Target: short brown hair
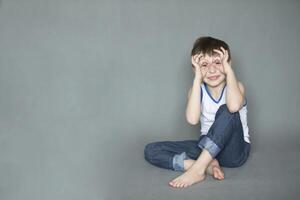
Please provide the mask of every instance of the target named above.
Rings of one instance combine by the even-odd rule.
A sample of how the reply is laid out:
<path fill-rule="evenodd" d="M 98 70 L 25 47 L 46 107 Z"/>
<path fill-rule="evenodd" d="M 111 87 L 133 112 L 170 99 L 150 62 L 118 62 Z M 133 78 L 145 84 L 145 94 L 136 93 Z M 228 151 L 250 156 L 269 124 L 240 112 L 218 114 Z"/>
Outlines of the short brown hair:
<path fill-rule="evenodd" d="M 193 47 L 191 52 L 191 56 L 193 56 L 200 53 L 207 54 L 211 56 L 214 52 L 213 53 L 213 49 L 219 49 L 219 51 L 221 47 L 226 48 L 224 49 L 228 51 L 228 61 L 232 60 L 231 59 L 231 55 L 230 50 L 228 44 L 221 40 L 212 37 L 206 36 L 208 37 L 200 37 L 194 42 Z"/>

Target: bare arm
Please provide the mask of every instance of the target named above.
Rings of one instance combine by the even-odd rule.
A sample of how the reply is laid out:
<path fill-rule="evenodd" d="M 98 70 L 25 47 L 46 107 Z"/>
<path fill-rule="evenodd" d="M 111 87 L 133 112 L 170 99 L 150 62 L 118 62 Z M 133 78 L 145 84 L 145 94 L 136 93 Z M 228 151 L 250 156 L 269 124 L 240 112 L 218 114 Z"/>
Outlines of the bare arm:
<path fill-rule="evenodd" d="M 229 111 L 233 113 L 239 111 L 243 105 L 244 99 L 244 88 L 242 84 L 243 83 L 238 82 L 236 78 L 235 74 L 231 66 L 231 62 L 232 61 L 228 62 L 228 51 L 221 47 L 221 50 L 218 50 L 214 49 L 214 51 L 219 53 L 221 57 L 223 66 L 224 73 L 226 74 L 227 89 L 226 96 L 226 104 L 228 108 Z"/>
<path fill-rule="evenodd" d="M 242 84 L 238 81 L 237 80 L 234 72 L 230 67 L 228 71 L 226 77 L 227 85 L 226 100 L 226 104 L 230 112 L 236 112 L 240 110 L 243 105 L 244 99 L 244 88 Z"/>
<path fill-rule="evenodd" d="M 200 119 L 201 106 L 200 103 L 201 96 L 200 87 L 201 82 L 199 80 L 195 79 L 194 78 L 193 86 L 189 89 L 188 96 L 188 100 L 186 110 L 186 118 L 187 122 L 193 125 L 199 124 L 198 123 Z"/>
<path fill-rule="evenodd" d="M 192 64 L 195 75 L 192 87 L 189 89 L 188 96 L 188 100 L 186 110 L 186 118 L 187 122 L 193 125 L 199 124 L 198 123 L 200 119 L 201 107 L 200 103 L 201 95 L 201 85 L 203 77 L 202 73 L 200 69 L 200 61 L 203 56 L 204 55 L 200 53 L 192 56 L 191 59 Z"/>

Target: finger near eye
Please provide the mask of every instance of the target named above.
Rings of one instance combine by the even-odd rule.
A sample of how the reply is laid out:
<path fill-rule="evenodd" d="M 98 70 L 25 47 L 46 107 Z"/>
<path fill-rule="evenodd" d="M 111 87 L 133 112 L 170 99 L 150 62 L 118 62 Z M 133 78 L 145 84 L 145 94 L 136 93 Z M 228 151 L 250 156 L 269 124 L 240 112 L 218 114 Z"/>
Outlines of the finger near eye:
<path fill-rule="evenodd" d="M 196 54 L 194 57 L 193 55 L 193 60 L 197 62 L 198 58 Z"/>
<path fill-rule="evenodd" d="M 218 49 L 213 49 L 213 51 L 219 52 L 223 52 Z"/>
<path fill-rule="evenodd" d="M 204 55 L 199 55 L 198 58 L 199 63 L 200 61 L 203 56 Z"/>
<path fill-rule="evenodd" d="M 223 55 L 223 52 L 222 52 L 218 50 L 215 49 L 213 50 L 221 55 Z"/>

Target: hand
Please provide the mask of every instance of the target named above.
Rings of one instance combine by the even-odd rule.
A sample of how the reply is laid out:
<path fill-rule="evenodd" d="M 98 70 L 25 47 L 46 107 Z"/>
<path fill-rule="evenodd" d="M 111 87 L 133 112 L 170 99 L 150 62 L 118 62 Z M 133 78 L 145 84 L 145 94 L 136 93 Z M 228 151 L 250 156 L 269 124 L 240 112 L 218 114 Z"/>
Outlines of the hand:
<path fill-rule="evenodd" d="M 193 69 L 195 73 L 195 79 L 199 80 L 200 82 L 200 84 L 203 80 L 203 75 L 200 69 L 201 68 L 200 64 L 200 60 L 203 56 L 203 54 L 201 53 L 199 54 L 197 54 L 191 57 L 191 61 L 193 66 Z"/>
<path fill-rule="evenodd" d="M 221 46 L 221 51 L 216 49 L 212 50 L 216 52 L 220 55 L 220 56 L 223 68 L 224 73 L 226 74 L 230 71 L 229 70 L 233 69 L 231 67 L 231 62 L 232 61 L 228 62 L 228 56 L 229 58 L 228 51 L 226 50 L 222 47 Z"/>

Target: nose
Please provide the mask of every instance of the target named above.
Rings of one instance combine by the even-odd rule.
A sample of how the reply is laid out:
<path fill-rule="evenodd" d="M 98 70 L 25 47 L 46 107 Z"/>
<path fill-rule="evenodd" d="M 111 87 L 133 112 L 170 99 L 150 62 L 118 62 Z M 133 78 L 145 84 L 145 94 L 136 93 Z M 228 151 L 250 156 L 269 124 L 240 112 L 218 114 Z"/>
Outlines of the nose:
<path fill-rule="evenodd" d="M 216 72 L 216 68 L 214 64 L 210 64 L 208 66 L 209 68 L 209 72 L 212 73 Z"/>

